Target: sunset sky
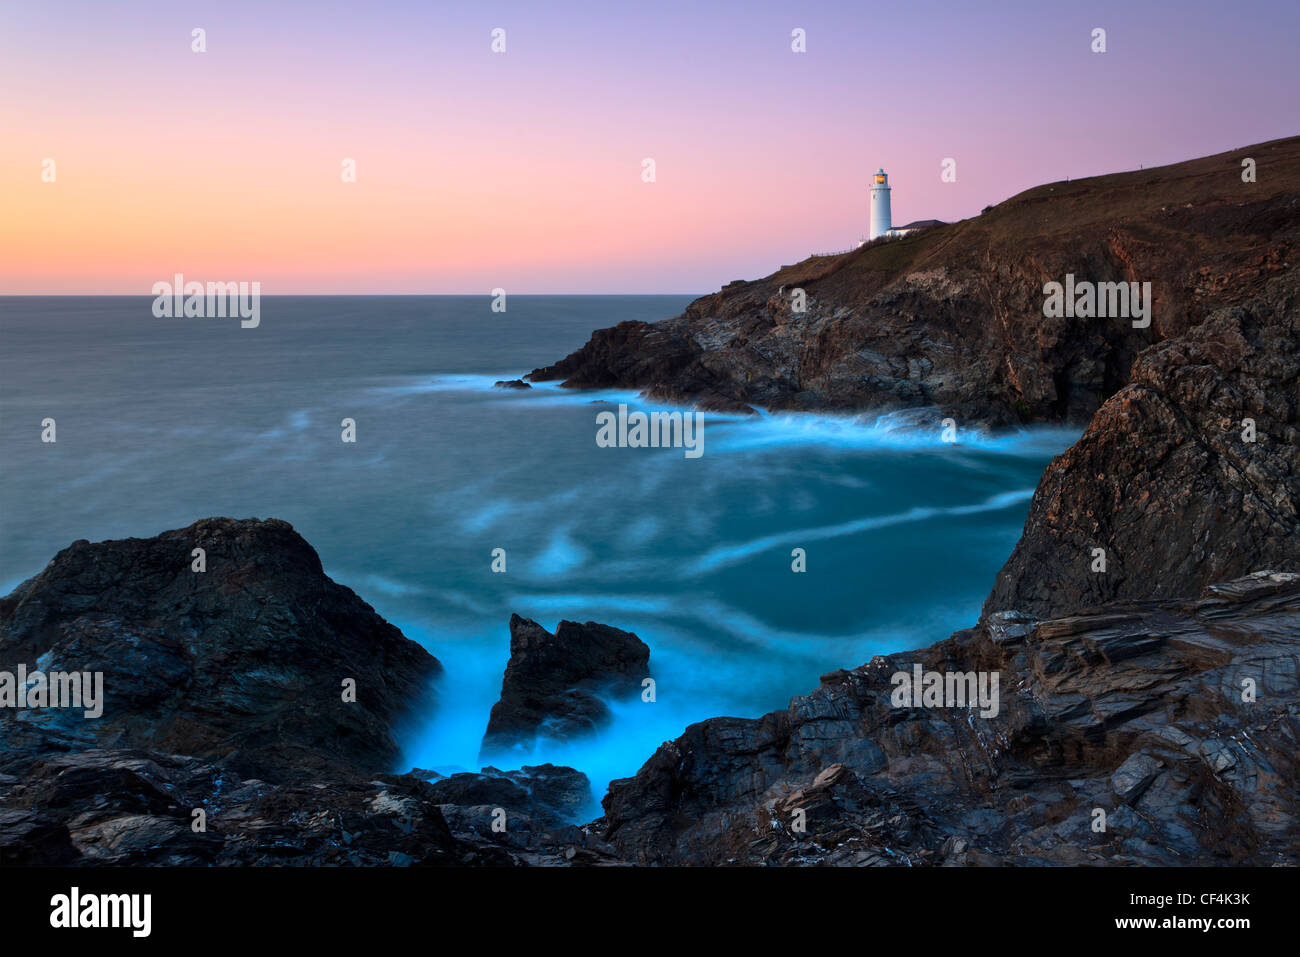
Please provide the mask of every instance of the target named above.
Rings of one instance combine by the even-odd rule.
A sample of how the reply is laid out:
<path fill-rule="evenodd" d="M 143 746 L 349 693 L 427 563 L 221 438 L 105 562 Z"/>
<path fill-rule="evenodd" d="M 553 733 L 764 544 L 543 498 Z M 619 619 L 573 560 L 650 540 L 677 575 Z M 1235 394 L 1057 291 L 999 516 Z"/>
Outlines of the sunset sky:
<path fill-rule="evenodd" d="M 1038 183 L 1174 162 L 1300 132 L 1299 4 L 1295 2 L 939 3 L 463 3 L 2 2 L 0 6 L 0 293 L 149 293 L 153 283 L 181 271 L 188 279 L 261 281 L 263 293 L 365 293 L 700 293 L 826 251 L 850 247 L 866 231 L 868 175 L 882 165 L 890 174 L 895 224 L 921 218 L 960 219 Z M 1107 29 L 1107 53 L 1090 52 L 1092 28 Z M 957 183 L 940 182 L 940 162 L 957 160 Z M 192 28 L 206 29 L 207 53 L 191 52 Z M 494 27 L 506 29 L 506 53 L 490 50 Z M 807 53 L 791 52 L 794 28 L 806 30 Z M 642 158 L 655 159 L 657 182 L 642 182 Z M 342 182 L 342 161 L 356 159 L 357 183 Z M 45 157 L 56 161 L 56 182 L 40 179 Z"/>

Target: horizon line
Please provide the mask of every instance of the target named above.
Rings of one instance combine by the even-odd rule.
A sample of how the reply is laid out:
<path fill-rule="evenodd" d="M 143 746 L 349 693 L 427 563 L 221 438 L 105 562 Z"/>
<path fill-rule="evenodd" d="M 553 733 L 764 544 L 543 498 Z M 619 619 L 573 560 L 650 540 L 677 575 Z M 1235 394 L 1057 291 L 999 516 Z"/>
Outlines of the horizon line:
<path fill-rule="evenodd" d="M 396 292 L 376 293 L 354 292 L 322 293 L 277 292 L 259 294 L 265 297 L 299 296 L 304 297 L 409 297 L 478 297 L 495 298 L 494 293 L 426 293 Z M 15 298 L 141 298 L 152 299 L 158 296 L 153 293 L 91 293 L 0 293 L 0 299 Z M 589 296 L 656 296 L 669 297 L 692 296 L 698 298 L 712 293 L 681 292 L 677 293 L 635 292 L 601 293 L 541 293 L 523 292 L 519 293 L 508 293 L 508 297 L 539 296 L 568 296 L 572 297 Z"/>

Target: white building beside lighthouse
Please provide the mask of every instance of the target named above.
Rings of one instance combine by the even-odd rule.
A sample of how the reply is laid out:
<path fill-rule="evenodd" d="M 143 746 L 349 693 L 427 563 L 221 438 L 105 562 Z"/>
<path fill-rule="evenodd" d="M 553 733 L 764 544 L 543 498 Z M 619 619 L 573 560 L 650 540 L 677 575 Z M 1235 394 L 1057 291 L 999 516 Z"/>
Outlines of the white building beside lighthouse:
<path fill-rule="evenodd" d="M 869 242 L 880 239 L 896 239 L 925 230 L 945 225 L 942 221 L 932 219 L 914 221 L 898 227 L 892 226 L 891 191 L 888 181 L 888 175 L 881 167 L 872 177 L 870 189 L 870 204 L 869 235 L 861 238 L 854 249 L 859 249 Z M 814 256 L 834 256 L 853 251 L 852 249 L 829 253 L 818 253 Z"/>
<path fill-rule="evenodd" d="M 892 226 L 890 195 L 890 189 L 886 172 L 882 168 L 874 175 L 870 190 L 870 226 L 868 240 L 874 240 L 888 233 Z"/>

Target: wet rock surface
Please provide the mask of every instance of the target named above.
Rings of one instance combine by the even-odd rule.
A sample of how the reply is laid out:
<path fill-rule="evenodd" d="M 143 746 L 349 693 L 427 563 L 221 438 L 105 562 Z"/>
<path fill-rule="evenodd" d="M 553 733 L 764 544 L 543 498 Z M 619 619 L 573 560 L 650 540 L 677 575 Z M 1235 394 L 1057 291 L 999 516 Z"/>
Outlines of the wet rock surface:
<path fill-rule="evenodd" d="M 595 804 L 590 782 L 585 774 L 572 768 L 547 764 L 536 766 L 525 766 L 515 771 L 502 771 L 490 766 L 477 773 L 458 773 L 433 783 L 431 792 L 440 803 L 463 806 L 501 808 L 508 811 L 525 814 L 548 826 L 557 826 L 572 822 Z"/>
<path fill-rule="evenodd" d="M 594 864 L 613 860 L 608 855 L 574 845 L 586 839 L 575 829 L 558 823 L 553 807 L 523 792 L 516 801 L 505 796 L 509 815 L 500 834 L 492 831 L 493 814 L 503 805 L 457 806 L 447 803 L 452 796 L 413 774 L 335 775 L 280 784 L 240 776 L 195 758 L 134 749 L 93 749 L 7 760 L 7 770 L 0 774 L 0 862 L 7 865 L 143 865 L 403 866 L 422 865 L 499 866 Z M 569 769 L 546 769 L 555 777 L 585 777 Z"/>

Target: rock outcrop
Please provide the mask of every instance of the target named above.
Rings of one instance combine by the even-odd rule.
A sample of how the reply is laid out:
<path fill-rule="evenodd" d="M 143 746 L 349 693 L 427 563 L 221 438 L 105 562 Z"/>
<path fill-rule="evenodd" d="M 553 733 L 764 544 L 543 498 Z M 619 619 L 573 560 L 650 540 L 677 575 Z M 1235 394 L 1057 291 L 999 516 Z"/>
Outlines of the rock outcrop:
<path fill-rule="evenodd" d="M 1022 538 L 998 576 L 984 611 L 1015 609 L 1041 615 L 1109 599 L 1168 597 L 1198 593 L 1206 584 L 1262 568 L 1300 571 L 1300 270 L 1270 282 L 1259 296 L 1220 311 L 1182 336 L 1148 349 L 1135 362 L 1131 383 L 1103 404 L 1082 437 L 1046 469 L 1035 494 Z"/>
<path fill-rule="evenodd" d="M 1200 600 L 1121 602 L 1051 621 L 1005 612 L 926 650 L 877 658 L 860 668 L 825 675 L 818 690 L 761 719 L 716 718 L 691 726 L 681 737 L 662 746 L 634 778 L 613 782 L 594 830 L 628 861 L 672 864 L 960 865 L 965 864 L 1268 864 L 1294 862 L 1300 851 L 1300 800 L 1296 788 L 1300 736 L 1300 574 L 1263 573 L 1210 588 Z M 998 710 L 893 706 L 894 676 L 918 665 L 926 672 L 1000 674 Z"/>
<path fill-rule="evenodd" d="M 492 709 L 480 752 L 485 756 L 530 751 L 538 738 L 562 741 L 594 732 L 612 719 L 604 698 L 626 698 L 640 693 L 642 680 L 648 676 L 649 649 L 635 634 L 593 622 L 560 621 L 553 635 L 533 621 L 513 614 L 510 623 L 510 656 L 503 679 L 500 698 Z"/>
<path fill-rule="evenodd" d="M 60 552 L 43 571 L 0 601 L 0 668 L 13 671 L 22 663 L 29 671 L 102 672 L 105 701 L 101 718 L 84 718 L 81 710 L 0 710 L 2 732 L 12 740 L 27 726 L 59 733 L 70 748 L 132 748 L 192 756 L 247 776 L 278 782 L 321 773 L 390 771 L 399 759 L 397 735 L 404 719 L 430 707 L 433 681 L 442 668 L 435 658 L 379 616 L 352 591 L 326 577 L 316 551 L 285 522 L 212 518 L 147 539 L 75 543 Z M 355 681 L 355 701 L 344 701 L 346 680 Z M 203 571 L 195 571 L 195 549 L 202 549 Z"/>
<path fill-rule="evenodd" d="M 753 282 L 738 281 L 692 303 L 682 315 L 653 324 L 629 321 L 595 333 L 579 351 L 528 376 L 533 381 L 561 380 L 568 388 L 639 388 L 651 398 L 721 410 L 770 409 L 856 411 L 927 407 L 965 423 L 1086 422 L 1102 402 L 1129 382 L 1134 357 L 1150 344 L 1180 335 L 1215 311 L 1255 295 L 1267 280 L 1293 267 L 1300 216 L 1300 138 L 1289 138 L 1166 167 L 1055 183 L 1026 191 L 972 218 L 834 257 L 815 257 Z M 1136 328 L 1125 318 L 1044 318 L 1044 283 L 1065 281 L 1067 274 L 1081 281 L 1151 282 L 1154 304 L 1150 328 Z M 1258 182 L 1242 183 L 1242 157 L 1257 161 Z M 796 288 L 807 295 L 806 312 L 794 312 Z"/>
<path fill-rule="evenodd" d="M 547 764 L 506 772 L 488 766 L 479 773 L 458 773 L 433 783 L 431 794 L 454 835 L 473 847 L 491 845 L 510 854 L 514 861 L 530 865 L 583 865 L 620 863 L 610 847 L 574 822 L 589 819 L 597 808 L 587 776 L 575 769 Z"/>
<path fill-rule="evenodd" d="M 0 863 L 39 865 L 564 865 L 609 864 L 613 859 L 600 843 L 571 825 L 594 805 L 588 779 L 580 771 L 548 765 L 474 774 L 388 773 L 398 759 L 397 731 L 411 711 L 430 706 L 430 684 L 442 669 L 434 658 L 380 617 L 354 593 L 325 576 L 316 552 L 284 521 L 210 519 L 148 539 L 73 544 L 0 603 L 0 671 L 104 672 L 102 715 L 88 718 L 84 709 L 0 708 Z M 343 701 L 343 679 L 356 681 L 356 702 Z M 499 808 L 509 815 L 504 831 L 492 828 Z"/>

